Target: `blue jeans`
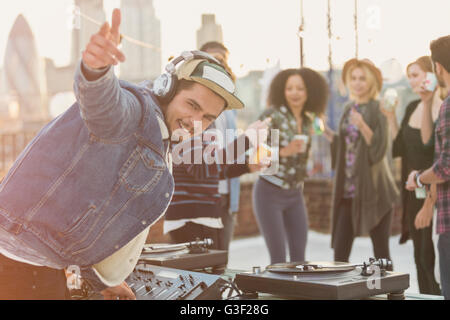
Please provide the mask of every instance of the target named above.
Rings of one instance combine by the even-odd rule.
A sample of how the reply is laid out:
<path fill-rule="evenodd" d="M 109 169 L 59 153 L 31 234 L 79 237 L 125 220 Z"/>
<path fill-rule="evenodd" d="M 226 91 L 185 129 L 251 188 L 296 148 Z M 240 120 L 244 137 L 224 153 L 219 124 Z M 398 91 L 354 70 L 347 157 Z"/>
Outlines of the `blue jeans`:
<path fill-rule="evenodd" d="M 440 272 L 441 288 L 442 294 L 446 300 L 450 300 L 450 231 L 439 235 L 438 246 L 439 258 Z"/>

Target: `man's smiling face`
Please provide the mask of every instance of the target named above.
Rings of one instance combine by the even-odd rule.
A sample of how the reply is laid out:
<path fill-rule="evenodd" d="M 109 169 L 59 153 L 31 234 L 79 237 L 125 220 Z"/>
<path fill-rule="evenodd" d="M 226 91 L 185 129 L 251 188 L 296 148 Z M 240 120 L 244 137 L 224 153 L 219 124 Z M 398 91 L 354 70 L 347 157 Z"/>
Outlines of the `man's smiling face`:
<path fill-rule="evenodd" d="M 214 120 L 218 117 L 225 107 L 225 100 L 210 89 L 196 82 L 193 82 L 185 88 L 180 89 L 172 100 L 168 104 L 165 109 L 165 119 L 171 135 L 178 129 L 188 132 L 191 136 L 194 135 L 194 122 L 198 121 L 201 125 L 202 131 L 208 128 Z"/>

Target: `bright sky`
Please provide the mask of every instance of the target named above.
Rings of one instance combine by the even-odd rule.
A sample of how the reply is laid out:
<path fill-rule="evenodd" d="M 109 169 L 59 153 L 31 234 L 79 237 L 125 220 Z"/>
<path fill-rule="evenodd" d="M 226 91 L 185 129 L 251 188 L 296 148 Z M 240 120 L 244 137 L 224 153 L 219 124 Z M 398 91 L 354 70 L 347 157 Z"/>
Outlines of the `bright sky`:
<path fill-rule="evenodd" d="M 251 70 L 261 70 L 275 63 L 279 58 L 282 68 L 299 66 L 299 41 L 297 33 L 300 22 L 300 0 L 153 0 L 156 13 L 161 22 L 163 65 L 169 56 L 175 55 L 187 49 L 196 49 L 196 31 L 201 27 L 201 13 L 212 13 L 216 15 L 216 22 L 222 25 L 224 42 L 230 50 L 230 65 L 239 77 Z M 377 65 L 390 58 L 396 58 L 403 67 L 420 56 L 429 54 L 429 41 L 450 33 L 449 0 L 358 0 L 359 25 L 359 56 L 371 58 Z M 68 63 L 70 56 L 71 34 L 68 24 L 73 0 L 17 0 L 13 1 L 1 0 L 2 6 L 0 12 L 0 65 L 2 65 L 9 31 L 18 14 L 23 13 L 30 25 L 36 38 L 39 55 L 53 58 L 58 66 Z M 328 69 L 327 0 L 304 0 L 304 16 L 305 20 L 304 49 L 306 66 L 321 70 Z M 355 47 L 353 24 L 354 0 L 331 0 L 333 39 L 332 44 L 334 65 L 339 68 L 348 59 L 354 57 Z M 110 19 L 112 8 L 120 6 L 120 0 L 103 0 L 108 21 Z"/>

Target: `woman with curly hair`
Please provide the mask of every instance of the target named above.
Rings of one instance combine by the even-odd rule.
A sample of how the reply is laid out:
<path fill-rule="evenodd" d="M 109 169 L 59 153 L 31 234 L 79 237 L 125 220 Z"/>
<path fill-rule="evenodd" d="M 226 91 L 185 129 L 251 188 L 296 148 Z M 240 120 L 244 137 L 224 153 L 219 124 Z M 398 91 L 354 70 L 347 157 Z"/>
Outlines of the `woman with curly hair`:
<path fill-rule="evenodd" d="M 260 175 L 254 186 L 253 193 L 253 208 L 261 232 L 264 237 L 270 256 L 271 264 L 287 261 L 286 254 L 286 240 L 289 251 L 290 261 L 304 261 L 308 227 L 307 213 L 303 197 L 303 182 L 307 175 L 307 162 L 311 144 L 312 125 L 313 119 L 311 112 L 319 116 L 323 114 L 327 105 L 328 93 L 328 87 L 324 78 L 314 70 L 308 68 L 284 70 L 277 74 L 271 83 L 268 100 L 269 108 L 261 115 L 260 120 L 271 117 L 270 129 L 276 129 L 279 133 L 279 164 L 277 172 L 272 175 Z M 268 142 L 272 145 L 277 145 L 276 138 L 269 135 Z"/>

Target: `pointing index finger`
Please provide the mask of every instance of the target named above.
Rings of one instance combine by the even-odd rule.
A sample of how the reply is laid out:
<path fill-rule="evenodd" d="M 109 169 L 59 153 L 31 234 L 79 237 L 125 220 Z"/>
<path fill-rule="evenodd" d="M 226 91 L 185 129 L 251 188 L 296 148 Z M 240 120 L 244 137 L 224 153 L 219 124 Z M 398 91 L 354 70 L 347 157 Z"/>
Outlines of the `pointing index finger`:
<path fill-rule="evenodd" d="M 113 10 L 112 17 L 112 22 L 111 31 L 115 38 L 120 36 L 119 29 L 121 22 L 121 14 L 120 9 L 117 8 Z"/>

